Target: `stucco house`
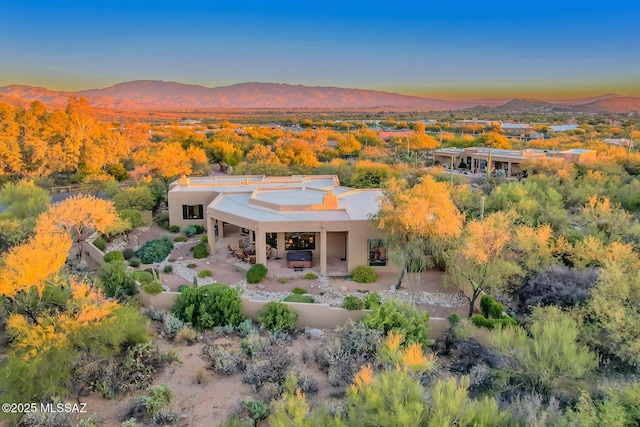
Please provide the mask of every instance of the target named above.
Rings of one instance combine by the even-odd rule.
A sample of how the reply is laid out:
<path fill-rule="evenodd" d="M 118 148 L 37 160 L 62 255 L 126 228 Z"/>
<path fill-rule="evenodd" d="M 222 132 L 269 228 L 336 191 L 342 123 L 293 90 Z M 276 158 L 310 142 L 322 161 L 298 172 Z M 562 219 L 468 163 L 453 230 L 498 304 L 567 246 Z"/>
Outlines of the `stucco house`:
<path fill-rule="evenodd" d="M 271 262 L 282 262 L 296 253 L 311 254 L 313 267 L 322 274 L 341 274 L 349 272 L 359 265 L 369 265 L 380 271 L 396 271 L 388 259 L 388 253 L 382 241 L 382 233 L 369 218 L 378 211 L 381 190 L 374 189 L 355 189 L 341 186 L 336 176 L 320 175 L 300 175 L 277 177 L 251 175 L 236 176 L 184 177 L 172 183 L 168 193 L 169 217 L 170 223 L 181 227 L 191 224 L 203 225 L 207 230 L 210 253 L 224 251 L 235 242 L 241 246 L 244 240 L 255 248 L 255 262 L 267 265 Z"/>

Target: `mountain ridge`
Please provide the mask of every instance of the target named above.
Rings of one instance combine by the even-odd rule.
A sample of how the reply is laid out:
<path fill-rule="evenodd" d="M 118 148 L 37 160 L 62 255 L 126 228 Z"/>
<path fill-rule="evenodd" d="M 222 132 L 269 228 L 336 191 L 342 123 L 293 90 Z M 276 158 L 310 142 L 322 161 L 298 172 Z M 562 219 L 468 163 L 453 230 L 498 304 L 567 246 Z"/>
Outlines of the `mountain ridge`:
<path fill-rule="evenodd" d="M 267 108 L 322 109 L 388 109 L 425 111 L 468 110 L 487 110 L 501 112 L 551 111 L 600 112 L 640 112 L 640 97 L 609 94 L 563 101 L 559 100 L 528 98 L 489 98 L 453 100 L 407 95 L 384 91 L 328 86 L 310 86 L 297 84 L 264 82 L 250 82 L 214 87 L 157 80 L 135 80 L 106 87 L 76 91 L 57 91 L 41 87 L 15 84 L 0 87 L 0 100 L 7 100 L 14 103 L 38 100 L 52 107 L 63 107 L 71 96 L 84 96 L 92 107 L 132 111 L 137 110 L 189 111 L 224 109 L 263 109 Z"/>

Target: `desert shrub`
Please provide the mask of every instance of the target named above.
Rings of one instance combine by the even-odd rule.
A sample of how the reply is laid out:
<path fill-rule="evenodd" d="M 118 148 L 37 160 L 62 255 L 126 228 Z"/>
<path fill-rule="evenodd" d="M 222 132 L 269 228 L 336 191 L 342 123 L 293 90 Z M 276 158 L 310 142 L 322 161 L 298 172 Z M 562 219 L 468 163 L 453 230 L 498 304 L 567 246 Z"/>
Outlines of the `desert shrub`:
<path fill-rule="evenodd" d="M 168 229 L 169 231 L 173 233 L 177 233 L 180 232 L 180 227 L 177 225 L 171 225 Z"/>
<path fill-rule="evenodd" d="M 372 308 L 381 304 L 381 299 L 380 295 L 376 292 L 370 292 L 372 293 L 367 293 L 364 298 L 364 305 L 365 309 L 372 309 Z"/>
<path fill-rule="evenodd" d="M 134 295 L 136 292 L 135 284 L 133 278 L 127 271 L 127 267 L 124 261 L 110 261 L 101 266 L 98 275 L 100 282 L 100 286 L 106 296 L 118 298 L 127 295 Z"/>
<path fill-rule="evenodd" d="M 163 317 L 165 314 L 164 312 L 160 310 L 156 310 L 155 308 L 151 307 L 145 307 L 142 311 L 143 315 L 151 320 L 155 321 L 159 321 L 161 322 L 163 321 Z"/>
<path fill-rule="evenodd" d="M 273 383 L 279 386 L 283 385 L 291 368 L 294 363 L 294 357 L 286 346 L 272 345 L 265 348 L 258 358 L 254 359 L 252 363 L 247 366 L 243 382 L 251 386 L 254 392 L 259 392 L 267 383 Z"/>
<path fill-rule="evenodd" d="M 101 237 L 97 237 L 93 242 L 93 244 L 94 246 L 102 251 L 104 251 L 106 247 L 106 242 L 104 238 L 100 236 Z"/>
<path fill-rule="evenodd" d="M 206 269 L 201 271 L 196 275 L 200 278 L 205 278 L 210 277 L 212 276 L 212 272 L 210 270 Z"/>
<path fill-rule="evenodd" d="M 346 296 L 343 300 L 342 307 L 348 310 L 361 310 L 364 308 L 364 304 L 363 300 L 362 300 L 356 296 L 350 296 Z"/>
<path fill-rule="evenodd" d="M 221 326 L 230 324 L 237 325 L 245 319 L 242 313 L 242 308 L 240 294 L 237 289 L 233 289 L 226 285 L 218 284 L 214 284 L 198 287 L 186 287 L 182 289 L 181 293 L 176 299 L 171 311 L 178 317 L 186 322 L 190 322 L 198 330 L 210 329 L 216 326 Z"/>
<path fill-rule="evenodd" d="M 298 317 L 298 313 L 291 310 L 289 306 L 280 302 L 271 301 L 266 304 L 263 309 L 259 311 L 258 315 L 260 323 L 269 331 L 288 331 L 296 327 Z"/>
<path fill-rule="evenodd" d="M 176 242 L 186 242 L 187 240 L 187 238 L 183 236 L 178 236 L 173 239 L 175 243 Z"/>
<path fill-rule="evenodd" d="M 296 389 L 302 393 L 306 395 L 315 394 L 318 392 L 318 383 L 316 379 L 312 376 L 307 374 L 296 375 Z"/>
<path fill-rule="evenodd" d="M 124 261 L 125 259 L 122 252 L 118 251 L 111 251 L 107 253 L 106 253 L 103 258 L 104 262 L 107 263 L 111 261 Z"/>
<path fill-rule="evenodd" d="M 196 227 L 193 225 L 189 225 L 184 227 L 180 231 L 188 237 L 189 237 L 196 234 Z"/>
<path fill-rule="evenodd" d="M 480 304 L 481 309 L 485 318 L 500 319 L 503 317 L 504 310 L 504 306 L 500 303 L 496 301 L 492 296 L 488 295 L 484 295 L 481 299 Z"/>
<path fill-rule="evenodd" d="M 162 284 L 157 281 L 154 280 L 141 286 L 143 289 L 147 294 L 153 295 L 157 295 L 163 291 Z"/>
<path fill-rule="evenodd" d="M 187 268 L 188 268 L 192 269 L 197 267 L 197 264 L 193 263 L 189 263 L 188 265 L 187 263 Z"/>
<path fill-rule="evenodd" d="M 201 234 L 205 232 L 206 230 L 204 226 L 200 225 L 193 225 L 193 226 L 195 229 L 195 234 Z"/>
<path fill-rule="evenodd" d="M 139 258 L 135 257 L 129 259 L 129 266 L 130 266 L 135 268 L 140 266 L 141 262 Z"/>
<path fill-rule="evenodd" d="M 366 326 L 375 329 L 382 331 L 385 335 L 392 331 L 398 334 L 403 335 L 408 343 L 418 342 L 425 346 L 429 346 L 432 342 L 428 336 L 428 328 L 429 312 L 419 312 L 418 309 L 410 304 L 401 302 L 394 299 L 390 299 L 383 304 L 373 307 L 371 313 L 365 314 L 363 321 Z"/>
<path fill-rule="evenodd" d="M 174 393 L 167 384 L 160 384 L 162 385 L 149 387 L 146 394 L 142 399 L 142 402 L 147 412 L 148 413 L 153 416 L 157 415 L 164 406 L 170 403 Z"/>
<path fill-rule="evenodd" d="M 166 273 L 171 273 L 173 270 L 173 265 L 171 264 L 166 264 L 164 267 L 163 271 Z"/>
<path fill-rule="evenodd" d="M 590 290 L 595 287 L 598 279 L 598 269 L 586 269 L 582 270 L 560 266 L 551 266 L 543 269 L 537 274 L 523 284 L 518 293 L 521 303 L 524 307 L 542 305 L 555 305 L 561 307 L 573 306 L 581 303 L 590 298 Z"/>
<path fill-rule="evenodd" d="M 160 262 L 166 258 L 171 252 L 173 248 L 173 245 L 166 236 L 161 239 L 153 240 L 147 242 L 135 252 L 136 254 L 141 260 L 145 264 Z"/>
<path fill-rule="evenodd" d="M 357 266 L 352 272 L 351 274 L 354 281 L 360 283 L 374 283 L 377 279 L 377 275 L 372 267 L 364 266 Z"/>
<path fill-rule="evenodd" d="M 523 426 L 559 426 L 566 425 L 564 415 L 558 400 L 553 397 L 548 399 L 540 394 L 517 394 L 505 408 L 511 413 L 512 422 L 516 425 Z M 578 423 L 574 425 L 584 425 Z"/>
<path fill-rule="evenodd" d="M 514 319 L 508 317 L 500 318 L 487 318 L 479 313 L 478 315 L 474 315 L 471 319 L 471 321 L 476 327 L 480 328 L 484 327 L 488 329 L 493 329 L 498 326 L 500 327 L 511 326 L 518 324 Z"/>
<path fill-rule="evenodd" d="M 258 334 L 260 329 L 256 326 L 251 319 L 247 318 L 242 322 L 237 325 L 235 329 L 241 337 L 246 337 L 253 334 Z"/>
<path fill-rule="evenodd" d="M 199 259 L 206 258 L 208 255 L 208 247 L 206 243 L 201 243 L 197 244 L 194 248 L 193 254 L 194 258 Z"/>
<path fill-rule="evenodd" d="M 288 296 L 283 299 L 284 302 L 289 302 L 308 303 L 314 303 L 314 299 L 310 296 L 306 295 L 294 294 Z"/>
<path fill-rule="evenodd" d="M 313 272 L 308 272 L 305 274 L 305 278 L 311 280 L 316 279 L 318 276 Z"/>
<path fill-rule="evenodd" d="M 174 338 L 179 331 L 185 327 L 185 323 L 182 320 L 171 313 L 165 313 L 162 318 L 163 326 L 163 330 L 169 339 Z"/>
<path fill-rule="evenodd" d="M 128 260 L 134 257 L 135 256 L 135 252 L 134 250 L 130 248 L 127 248 L 122 251 L 122 252 L 124 259 L 124 260 Z"/>
<path fill-rule="evenodd" d="M 208 242 L 208 236 L 204 235 L 200 237 L 200 243 L 207 244 Z"/>
<path fill-rule="evenodd" d="M 262 337 L 258 334 L 250 334 L 243 338 L 240 343 L 240 347 L 243 353 L 250 357 L 255 357 L 261 353 L 270 343 L 269 339 Z"/>
<path fill-rule="evenodd" d="M 116 210 L 119 211 L 132 209 L 135 210 L 153 210 L 155 203 L 153 195 L 147 186 L 138 186 L 124 189 L 124 190 L 114 195 L 113 200 Z"/>
<path fill-rule="evenodd" d="M 153 282 L 154 278 L 152 273 L 147 271 L 136 271 L 132 273 L 132 278 L 142 284 Z"/>
<path fill-rule="evenodd" d="M 154 222 L 161 227 L 165 229 L 169 229 L 170 228 L 169 223 L 169 214 L 165 212 L 163 212 L 159 214 L 154 218 Z"/>
<path fill-rule="evenodd" d="M 194 343 L 198 334 L 195 329 L 191 328 L 187 326 L 183 326 L 178 332 L 175 337 L 174 340 L 179 343 L 185 342 L 190 345 Z"/>
<path fill-rule="evenodd" d="M 536 307 L 531 315 L 532 322 L 528 331 L 521 327 L 504 328 L 493 331 L 490 335 L 490 344 L 497 354 L 509 358 L 509 364 L 500 370 L 500 374 L 506 385 L 519 387 L 523 392 L 540 393 L 546 396 L 553 394 L 558 398 L 565 391 L 577 392 L 583 379 L 591 374 L 598 363 L 596 355 L 578 341 L 579 329 L 577 322 L 567 313 L 556 307 Z"/>
<path fill-rule="evenodd" d="M 342 327 L 337 328 L 332 338 L 314 352 L 315 359 L 320 369 L 327 372 L 329 381 L 333 386 L 343 386 L 351 383 L 355 374 L 362 366 L 375 361 L 383 338 L 382 332 L 376 329 L 367 328 L 362 322 L 354 322 L 350 320 Z"/>
<path fill-rule="evenodd" d="M 303 288 L 297 287 L 296 287 L 292 289 L 291 293 L 294 294 L 298 295 L 302 295 L 307 293 L 307 290 Z"/>
<path fill-rule="evenodd" d="M 268 271 L 268 270 L 262 263 L 258 263 L 251 266 L 247 272 L 247 283 L 257 283 L 264 279 Z"/>
<path fill-rule="evenodd" d="M 143 219 L 142 214 L 139 210 L 131 209 L 125 209 L 120 211 L 119 209 L 118 214 L 122 220 L 129 220 L 132 229 L 141 226 L 143 223 Z"/>
<path fill-rule="evenodd" d="M 69 413 L 61 412 L 44 412 L 36 411 L 34 412 L 26 412 L 20 419 L 19 424 L 10 424 L 13 425 L 17 425 L 21 427 L 70 427 L 74 425 Z"/>
<path fill-rule="evenodd" d="M 242 368 L 242 359 L 239 354 L 233 353 L 220 346 L 210 346 L 203 347 L 203 354 L 210 363 L 210 366 L 213 371 L 217 373 L 223 373 L 227 375 L 232 375 Z"/>

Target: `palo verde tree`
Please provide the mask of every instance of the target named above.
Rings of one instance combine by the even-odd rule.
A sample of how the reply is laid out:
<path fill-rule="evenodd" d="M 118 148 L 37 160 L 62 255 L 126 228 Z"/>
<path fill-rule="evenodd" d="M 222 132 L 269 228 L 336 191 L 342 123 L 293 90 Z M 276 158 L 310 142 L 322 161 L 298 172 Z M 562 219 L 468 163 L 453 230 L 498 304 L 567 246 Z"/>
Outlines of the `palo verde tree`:
<path fill-rule="evenodd" d="M 431 256 L 436 246 L 460 235 L 464 218 L 450 198 L 449 189 L 446 183 L 436 182 L 432 176 L 428 175 L 422 178 L 418 184 L 410 188 L 405 180 L 389 179 L 382 198 L 379 212 L 373 217 L 379 228 L 384 230 L 392 259 L 402 272 L 396 287 L 400 286 L 405 273 L 419 273 L 432 265 Z"/>
<path fill-rule="evenodd" d="M 468 223 L 465 228 L 461 244 L 456 250 L 450 252 L 447 267 L 447 281 L 457 287 L 469 301 L 469 318 L 473 315 L 474 306 L 477 299 L 483 291 L 491 292 L 504 286 L 507 278 L 521 273 L 521 268 L 510 254 L 514 237 L 512 217 L 504 212 L 495 212 L 482 221 L 475 220 Z"/>
<path fill-rule="evenodd" d="M 103 233 L 115 224 L 118 217 L 112 202 L 87 195 L 78 195 L 52 205 L 49 211 L 37 218 L 36 233 L 41 234 L 51 233 L 61 229 L 73 236 L 77 245 L 78 254 L 77 258 L 81 261 L 83 250 L 82 244 L 95 232 Z"/>

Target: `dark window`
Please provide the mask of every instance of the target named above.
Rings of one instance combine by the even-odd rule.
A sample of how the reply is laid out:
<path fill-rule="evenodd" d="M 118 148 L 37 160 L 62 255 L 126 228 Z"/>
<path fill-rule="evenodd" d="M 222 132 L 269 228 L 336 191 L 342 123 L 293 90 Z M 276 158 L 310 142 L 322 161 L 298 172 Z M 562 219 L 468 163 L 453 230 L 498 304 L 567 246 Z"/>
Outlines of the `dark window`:
<path fill-rule="evenodd" d="M 368 262 L 369 266 L 386 266 L 388 262 L 387 250 L 382 239 L 368 239 L 369 260 Z"/>
<path fill-rule="evenodd" d="M 315 250 L 315 246 L 316 234 L 312 232 L 305 233 L 285 233 L 285 250 L 301 250 L 305 249 L 310 250 Z"/>
<path fill-rule="evenodd" d="M 202 219 L 204 218 L 203 213 L 203 205 L 183 205 L 183 219 L 187 220 L 198 219 Z"/>

